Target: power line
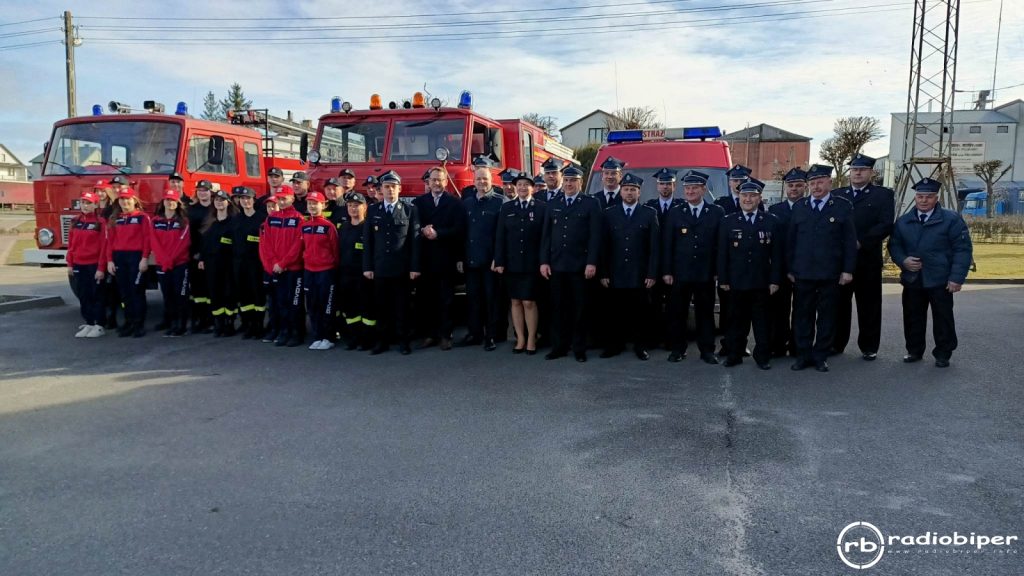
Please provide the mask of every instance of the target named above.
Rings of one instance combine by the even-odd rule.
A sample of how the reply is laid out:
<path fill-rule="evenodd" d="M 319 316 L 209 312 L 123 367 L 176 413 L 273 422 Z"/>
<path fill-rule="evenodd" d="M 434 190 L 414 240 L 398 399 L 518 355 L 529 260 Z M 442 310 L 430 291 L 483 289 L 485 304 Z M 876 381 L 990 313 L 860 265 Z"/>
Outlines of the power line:
<path fill-rule="evenodd" d="M 49 44 L 62 44 L 62 41 L 58 40 L 47 40 L 49 41 L 44 41 L 21 44 L 12 45 L 0 46 L 0 51 L 18 49 L 31 47 L 44 45 Z"/>
<path fill-rule="evenodd" d="M 0 27 L 12 26 L 39 22 L 57 19 L 60 17 L 45 17 L 41 18 L 16 22 L 0 23 Z"/>
<path fill-rule="evenodd" d="M 55 27 L 53 28 L 49 28 L 26 31 L 16 32 L 10 33 L 0 34 L 0 38 L 5 38 L 25 36 L 49 32 L 56 31 L 60 31 L 60 27 Z"/>

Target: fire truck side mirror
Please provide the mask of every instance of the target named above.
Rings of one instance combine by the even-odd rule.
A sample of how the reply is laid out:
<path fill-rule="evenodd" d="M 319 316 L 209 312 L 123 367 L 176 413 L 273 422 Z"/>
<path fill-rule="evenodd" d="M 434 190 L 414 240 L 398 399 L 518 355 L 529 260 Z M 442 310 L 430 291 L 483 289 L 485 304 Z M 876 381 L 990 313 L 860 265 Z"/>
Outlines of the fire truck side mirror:
<path fill-rule="evenodd" d="M 299 155 L 301 161 L 306 162 L 308 154 L 309 144 L 308 134 L 303 133 L 300 138 Z"/>
<path fill-rule="evenodd" d="M 223 136 L 215 135 L 210 137 L 208 147 L 208 151 L 206 163 L 209 165 L 219 165 L 223 164 L 224 156 L 225 138 L 224 140 Z"/>

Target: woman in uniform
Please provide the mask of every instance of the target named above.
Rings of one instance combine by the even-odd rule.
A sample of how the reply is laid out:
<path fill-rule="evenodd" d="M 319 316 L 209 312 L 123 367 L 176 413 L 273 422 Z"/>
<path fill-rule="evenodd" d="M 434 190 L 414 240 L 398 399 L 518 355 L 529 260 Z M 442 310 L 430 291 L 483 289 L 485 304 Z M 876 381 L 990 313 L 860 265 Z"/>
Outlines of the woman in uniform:
<path fill-rule="evenodd" d="M 257 339 L 263 336 L 266 301 L 263 270 L 259 254 L 260 228 L 266 218 L 266 213 L 256 209 L 255 192 L 251 188 L 239 186 L 232 189 L 232 196 L 240 208 L 239 212 L 234 218 L 232 251 L 233 249 L 235 287 L 234 293 L 239 305 L 242 334 L 242 339 Z"/>
<path fill-rule="evenodd" d="M 205 272 L 213 316 L 215 337 L 228 337 L 235 335 L 234 316 L 237 311 L 233 283 L 234 266 L 233 241 L 233 217 L 238 213 L 227 192 L 220 190 L 213 194 L 212 208 L 201 229 L 202 241 L 198 267 Z"/>
<path fill-rule="evenodd" d="M 512 318 L 517 340 L 513 353 L 535 355 L 537 346 L 538 311 L 536 303 L 539 286 L 539 258 L 541 238 L 546 205 L 533 197 L 535 187 L 531 177 L 520 173 L 514 180 L 516 196 L 501 207 L 496 237 L 494 271 L 503 275 L 511 303 Z"/>
<path fill-rule="evenodd" d="M 165 192 L 159 212 L 152 218 L 151 243 L 156 263 L 159 284 L 164 301 L 164 311 L 163 322 L 156 326 L 156 330 L 166 330 L 165 336 L 174 337 L 183 336 L 186 332 L 188 313 L 188 266 L 190 255 L 191 234 L 188 217 L 181 203 L 181 194 L 179 190 L 169 187 Z"/>
<path fill-rule="evenodd" d="M 75 337 L 84 338 L 91 338 L 103 336 L 105 271 L 102 263 L 107 221 L 98 215 L 97 209 L 100 196 L 97 192 L 84 191 L 79 203 L 82 214 L 73 220 L 70 227 L 66 260 L 68 267 L 68 274 L 75 286 L 75 291 L 80 303 L 80 309 L 85 324 L 80 325 Z"/>
<path fill-rule="evenodd" d="M 372 282 L 364 276 L 362 271 L 363 255 L 363 235 L 368 201 L 362 193 L 354 192 L 349 194 L 346 202 L 347 218 L 339 226 L 338 234 L 339 242 L 339 281 L 342 315 L 344 319 L 344 332 L 347 350 L 370 350 L 373 345 L 373 329 L 375 325 L 372 314 L 373 304 L 372 299 L 373 287 Z"/>
<path fill-rule="evenodd" d="M 145 333 L 144 323 L 146 314 L 146 283 L 143 275 L 148 269 L 148 258 L 150 254 L 150 217 L 141 211 L 141 205 L 134 190 L 129 187 L 124 187 L 119 194 L 118 202 L 120 211 L 110 227 L 106 247 L 106 265 L 108 273 L 115 276 L 119 293 L 124 301 L 125 321 L 118 333 L 120 337 L 142 337 Z"/>

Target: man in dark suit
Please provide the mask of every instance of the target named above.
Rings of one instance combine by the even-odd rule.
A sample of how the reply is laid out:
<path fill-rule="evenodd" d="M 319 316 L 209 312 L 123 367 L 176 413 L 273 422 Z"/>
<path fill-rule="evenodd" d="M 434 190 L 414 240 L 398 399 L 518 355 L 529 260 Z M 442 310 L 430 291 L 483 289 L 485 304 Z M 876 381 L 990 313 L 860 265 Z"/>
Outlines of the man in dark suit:
<path fill-rule="evenodd" d="M 661 270 L 663 282 L 671 287 L 670 306 L 670 330 L 672 351 L 667 360 L 677 363 L 686 357 L 688 316 L 691 299 L 693 300 L 696 324 L 696 339 L 701 359 L 708 364 L 717 364 L 718 360 L 714 353 L 714 309 L 717 238 L 719 225 L 725 214 L 722 207 L 704 202 L 708 175 L 692 169 L 683 178 L 685 203 L 678 205 L 670 210 L 662 231 Z"/>
<path fill-rule="evenodd" d="M 364 234 L 363 275 L 374 283 L 378 341 L 371 354 L 379 354 L 388 350 L 392 333 L 398 337 L 402 355 L 410 354 L 408 318 L 410 282 L 419 277 L 420 265 L 420 246 L 418 240 L 420 228 L 416 207 L 410 203 L 400 201 L 401 179 L 395 171 L 389 171 L 380 177 L 383 201 L 372 206 L 367 215 L 367 227 Z"/>
<path fill-rule="evenodd" d="M 777 291 L 770 297 L 771 325 L 771 348 L 773 357 L 784 357 L 788 355 L 795 355 L 795 345 L 793 341 L 792 309 L 793 285 L 786 276 L 787 271 L 783 257 L 781 264 L 783 268 L 783 274 Z M 769 207 L 769 212 L 780 220 L 779 237 L 776 241 L 781 247 L 785 247 L 785 237 L 793 207 L 798 202 L 806 195 L 807 185 L 806 172 L 798 167 L 794 167 L 783 176 L 785 199 Z"/>
<path fill-rule="evenodd" d="M 755 343 L 753 357 L 759 368 L 766 370 L 771 368 L 770 319 L 768 308 L 768 297 L 777 291 L 781 280 L 783 255 L 779 220 L 774 216 L 758 210 L 764 183 L 751 177 L 740 186 L 740 211 L 724 217 L 719 229 L 717 257 L 718 282 L 721 288 L 730 293 L 731 307 L 726 336 L 730 353 L 723 364 L 728 368 L 742 363 L 742 351 L 746 349 L 747 337 L 753 324 Z"/>
<path fill-rule="evenodd" d="M 541 195 L 538 188 L 538 196 L 543 196 L 536 199 L 549 203 L 562 193 L 563 178 L 561 171 L 565 164 L 560 160 L 552 157 L 542 162 L 543 176 L 546 188 Z"/>
<path fill-rule="evenodd" d="M 600 268 L 601 284 L 608 291 L 609 313 L 611 320 L 602 358 L 612 357 L 621 353 L 628 338 L 633 342 L 635 355 L 642 360 L 648 360 L 647 343 L 649 336 L 649 292 L 658 277 L 660 238 L 657 212 L 652 208 L 638 204 L 643 180 L 631 173 L 625 173 L 621 181 L 620 193 L 621 203 L 610 206 L 604 212 L 603 264 Z"/>
<path fill-rule="evenodd" d="M 841 195 L 853 204 L 858 250 L 853 282 L 840 288 L 835 338 L 832 353 L 841 354 L 849 341 L 851 329 L 852 301 L 856 296 L 858 324 L 858 345 L 864 360 L 873 361 L 877 356 L 881 337 L 883 244 L 892 231 L 895 218 L 895 202 L 893 190 L 872 184 L 875 159 L 862 154 L 856 154 L 851 161 L 849 172 L 850 185 L 844 188 L 833 190 L 832 194 Z"/>
<path fill-rule="evenodd" d="M 487 156 L 481 155 L 476 155 L 471 162 L 474 172 L 474 184 L 463 188 L 460 192 L 461 198 L 465 200 L 476 195 L 478 191 L 477 181 L 478 168 L 486 168 L 488 176 L 487 179 L 491 191 L 500 197 L 504 196 L 504 192 L 502 188 L 493 184 L 493 175 L 491 171 L 494 167 L 494 163 Z"/>
<path fill-rule="evenodd" d="M 966 279 L 972 260 L 973 248 L 968 228 L 959 214 L 938 205 L 939 182 L 926 177 L 914 185 L 916 206 L 897 220 L 894 231 L 888 245 L 890 255 L 901 269 L 904 330 L 908 354 L 902 360 L 907 363 L 921 361 L 925 351 L 928 308 L 931 307 L 935 345 L 933 352 L 936 367 L 948 367 L 952 352 L 958 347 L 953 311 L 953 295 L 959 291 Z"/>
<path fill-rule="evenodd" d="M 597 198 L 601 211 L 621 201 L 619 195 L 620 183 L 622 176 L 622 169 L 626 166 L 624 162 L 612 156 L 608 156 L 602 163 L 600 167 L 602 171 L 602 190 L 594 195 Z"/>
<path fill-rule="evenodd" d="M 669 317 L 668 312 L 671 289 L 662 279 L 659 273 L 655 284 L 651 291 L 651 317 L 649 325 L 651 329 L 651 335 L 647 342 L 649 346 L 656 347 L 669 342 Z M 674 197 L 677 179 L 677 172 L 663 167 L 654 173 L 658 197 L 648 200 L 645 205 L 655 210 L 658 216 L 659 228 L 663 229 L 670 209 L 686 202 L 681 198 Z"/>
<path fill-rule="evenodd" d="M 840 286 L 851 283 L 856 262 L 856 236 L 852 204 L 844 198 L 830 194 L 833 167 L 812 164 L 807 175 L 811 196 L 795 204 L 786 235 L 786 258 L 789 278 L 795 285 L 794 307 L 794 333 L 799 359 L 791 366 L 794 371 L 813 366 L 820 372 L 828 372 L 827 358 L 833 344 L 837 298 Z"/>
<path fill-rule="evenodd" d="M 439 344 L 441 350 L 451 350 L 452 344 L 453 320 L 451 314 L 451 309 L 456 279 L 457 263 L 463 259 L 466 219 L 466 209 L 463 203 L 446 192 L 448 181 L 447 171 L 442 167 L 436 167 L 430 170 L 429 190 L 413 200 L 420 220 L 420 241 L 421 275 L 417 288 L 416 313 L 425 337 L 419 348 L 427 348 Z"/>
<path fill-rule="evenodd" d="M 496 192 L 491 183 L 490 167 L 482 166 L 475 169 L 474 176 L 475 185 L 463 199 L 466 215 L 465 256 L 458 264 L 465 275 L 468 316 L 467 321 L 469 332 L 460 345 L 467 346 L 483 344 L 485 350 L 492 351 L 496 348 L 499 304 L 496 273 L 492 270 L 497 226 L 500 211 L 504 201 L 500 189 Z M 530 178 L 524 174 L 520 178 Z"/>
<path fill-rule="evenodd" d="M 715 199 L 715 204 L 721 207 L 726 215 L 739 211 L 739 186 L 748 179 L 750 178 L 752 171 L 743 165 L 737 164 L 725 172 L 729 183 L 729 191 Z"/>
<path fill-rule="evenodd" d="M 583 171 L 574 166 L 569 166 L 563 172 L 563 195 L 547 206 L 541 244 L 540 274 L 551 283 L 552 325 L 552 348 L 545 358 L 554 359 L 566 356 L 571 345 L 577 362 L 586 362 L 586 317 L 589 285 L 596 276 L 600 255 L 602 224 L 602 213 L 596 199 L 581 192 Z"/>

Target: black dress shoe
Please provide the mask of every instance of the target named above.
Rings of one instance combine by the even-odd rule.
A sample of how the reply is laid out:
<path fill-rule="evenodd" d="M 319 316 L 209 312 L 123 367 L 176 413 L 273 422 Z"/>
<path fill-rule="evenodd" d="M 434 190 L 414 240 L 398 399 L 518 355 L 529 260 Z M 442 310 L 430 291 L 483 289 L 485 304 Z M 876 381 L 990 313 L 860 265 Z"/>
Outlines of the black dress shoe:
<path fill-rule="evenodd" d="M 478 345 L 482 342 L 481 338 L 470 335 L 467 335 L 461 339 L 458 344 L 459 347 L 465 347 Z"/>
<path fill-rule="evenodd" d="M 829 367 L 826 361 L 820 361 L 815 364 L 815 369 L 819 372 L 827 372 L 829 371 Z"/>
<path fill-rule="evenodd" d="M 908 354 L 903 357 L 902 361 L 905 363 L 914 363 L 922 360 L 922 356 L 914 354 Z"/>
<path fill-rule="evenodd" d="M 407 343 L 403 343 L 400 347 L 400 351 L 401 355 L 410 355 L 411 353 L 411 348 L 409 344 Z"/>
<path fill-rule="evenodd" d="M 758 362 L 757 365 L 761 370 L 769 370 L 771 369 L 771 365 L 769 362 L 765 361 L 766 362 Z"/>
<path fill-rule="evenodd" d="M 579 353 L 575 353 L 575 358 L 577 362 L 581 362 L 582 363 L 587 361 L 587 356 L 585 352 L 577 352 Z"/>
<path fill-rule="evenodd" d="M 674 363 L 682 361 L 686 356 L 686 352 L 674 352 L 676 351 L 670 353 L 668 357 L 668 361 Z"/>
<path fill-rule="evenodd" d="M 599 355 L 600 358 L 611 358 L 617 356 L 622 352 L 614 350 L 603 350 Z"/>
<path fill-rule="evenodd" d="M 497 346 L 493 339 L 487 338 L 484 343 L 483 347 L 485 351 L 494 351 Z"/>
<path fill-rule="evenodd" d="M 742 364 L 742 358 L 729 357 L 723 362 L 723 366 L 728 367 L 733 367 Z"/>
<path fill-rule="evenodd" d="M 947 359 L 946 359 L 939 358 L 935 360 L 935 366 L 940 368 L 944 368 L 949 367 L 950 363 L 951 362 Z"/>
<path fill-rule="evenodd" d="M 647 350 L 643 349 L 637 349 L 634 351 L 636 356 L 639 360 L 645 361 L 649 360 L 650 356 Z"/>
<path fill-rule="evenodd" d="M 567 352 L 563 351 L 555 350 L 551 350 L 548 354 L 544 355 L 546 360 L 552 360 L 561 358 L 567 356 Z"/>
<path fill-rule="evenodd" d="M 873 361 L 877 359 L 877 352 L 866 352 L 862 354 L 862 359 L 866 361 Z"/>
<path fill-rule="evenodd" d="M 719 364 L 719 360 L 714 354 L 710 353 L 702 353 L 700 357 L 702 361 L 708 364 L 715 365 Z"/>
<path fill-rule="evenodd" d="M 791 370 L 796 371 L 800 371 L 812 366 L 811 362 L 803 358 L 798 358 L 791 366 Z"/>

